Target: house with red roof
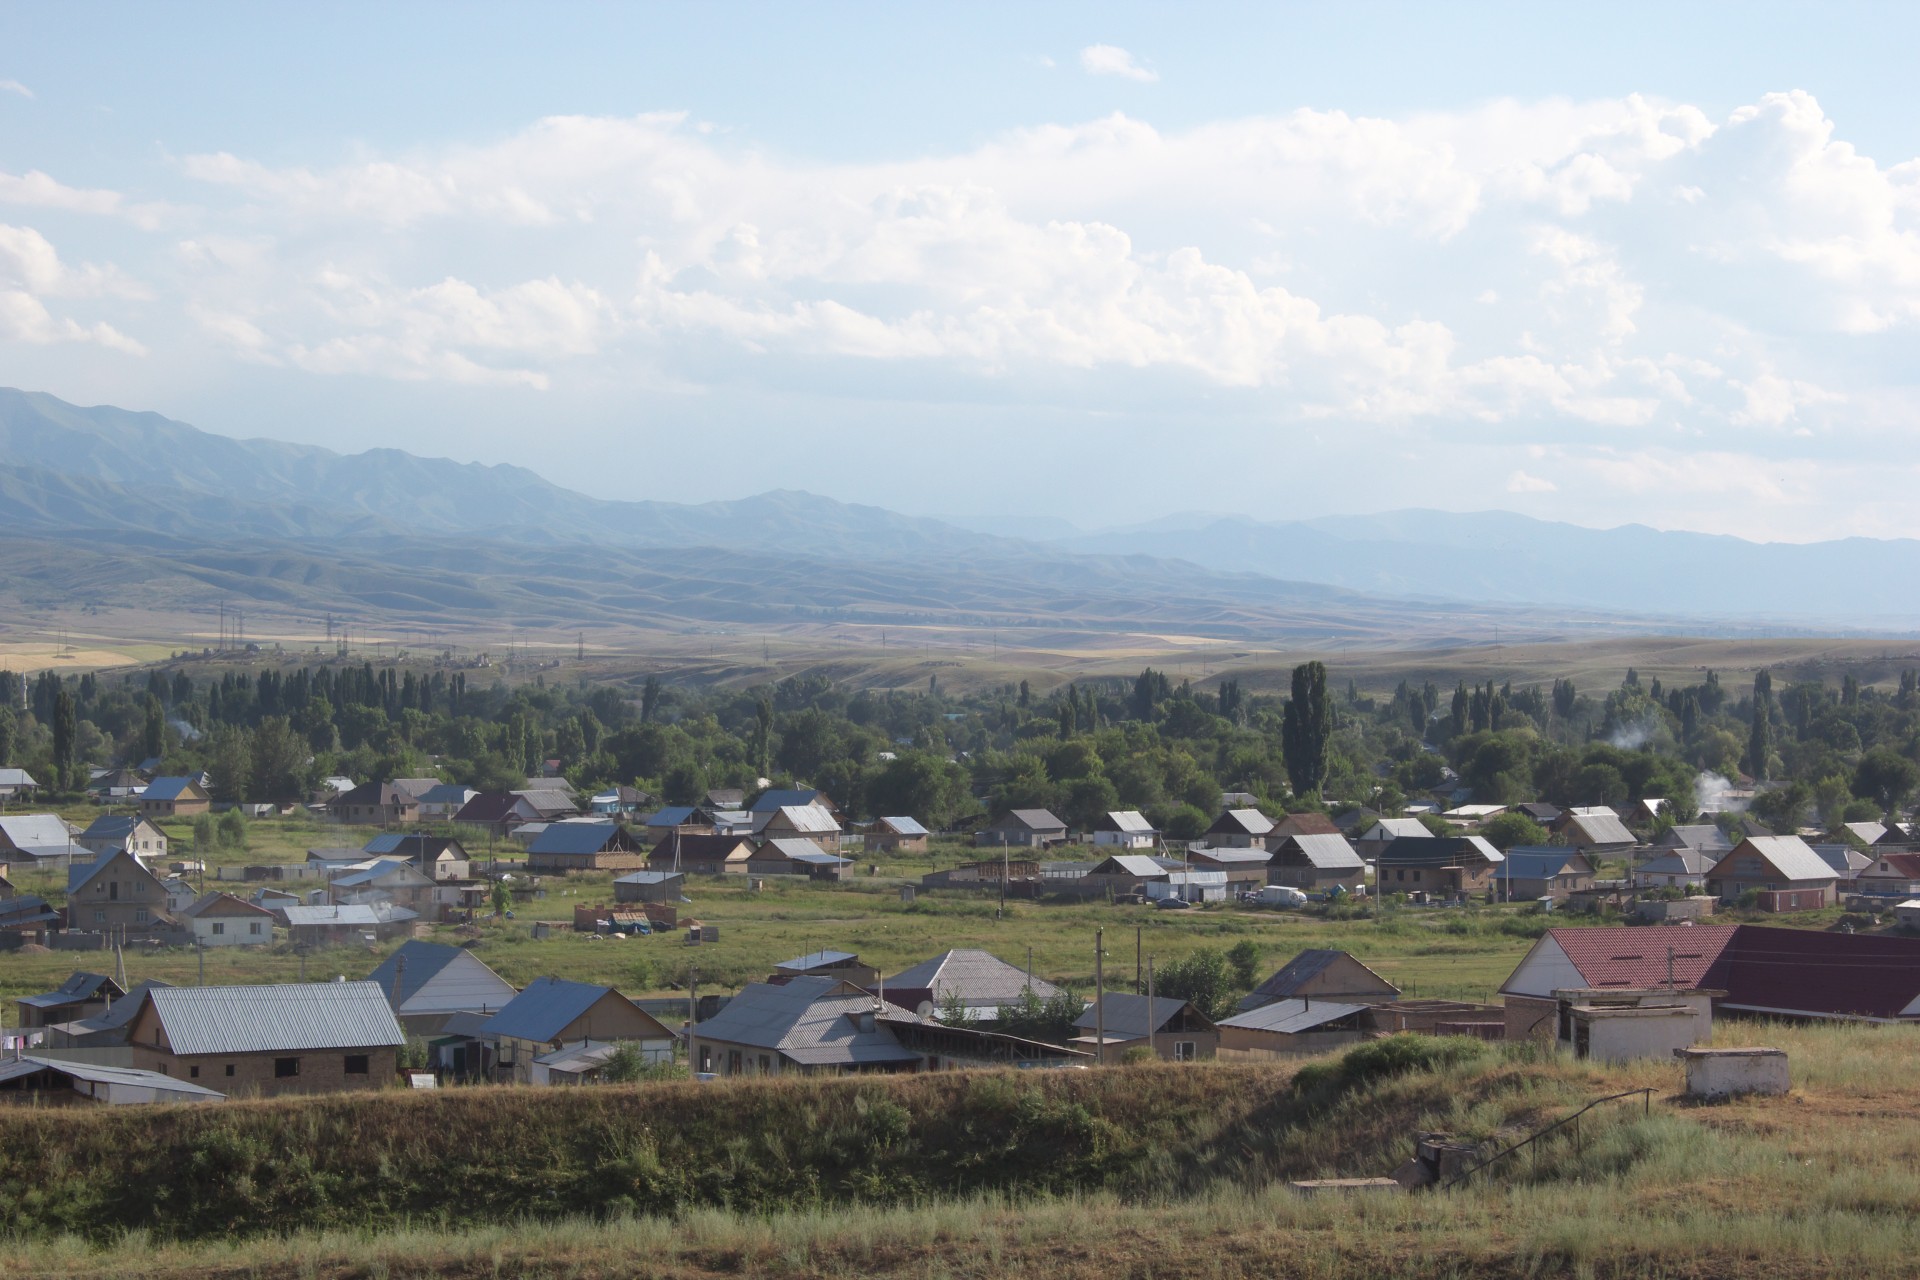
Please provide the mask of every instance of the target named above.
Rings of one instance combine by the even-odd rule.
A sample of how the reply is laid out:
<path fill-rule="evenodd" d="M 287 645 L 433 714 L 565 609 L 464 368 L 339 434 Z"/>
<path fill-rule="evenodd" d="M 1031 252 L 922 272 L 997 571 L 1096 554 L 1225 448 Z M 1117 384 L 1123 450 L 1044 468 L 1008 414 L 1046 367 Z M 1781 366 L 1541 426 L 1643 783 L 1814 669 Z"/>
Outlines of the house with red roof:
<path fill-rule="evenodd" d="M 1554 928 L 1537 941 L 1499 990 L 1505 1001 L 1507 1038 L 1554 1038 L 1558 990 L 1644 990 L 1665 988 L 1711 992 L 1715 1012 L 1813 1019 L 1888 1022 L 1920 1022 L 1920 939 L 1889 935 L 1849 934 L 1744 924 L 1661 927 Z"/>

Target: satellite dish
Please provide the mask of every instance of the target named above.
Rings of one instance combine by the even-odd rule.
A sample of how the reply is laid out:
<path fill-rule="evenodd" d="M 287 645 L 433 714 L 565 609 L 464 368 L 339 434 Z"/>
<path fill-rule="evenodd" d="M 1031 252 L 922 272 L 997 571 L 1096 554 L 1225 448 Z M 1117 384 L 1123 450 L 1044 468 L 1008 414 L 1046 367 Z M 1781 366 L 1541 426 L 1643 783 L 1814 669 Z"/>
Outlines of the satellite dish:
<path fill-rule="evenodd" d="M 931 1000 L 923 1000 L 918 1005 L 915 1011 L 917 1016 L 924 1018 L 929 1018 L 934 1014 L 935 1008 Z"/>

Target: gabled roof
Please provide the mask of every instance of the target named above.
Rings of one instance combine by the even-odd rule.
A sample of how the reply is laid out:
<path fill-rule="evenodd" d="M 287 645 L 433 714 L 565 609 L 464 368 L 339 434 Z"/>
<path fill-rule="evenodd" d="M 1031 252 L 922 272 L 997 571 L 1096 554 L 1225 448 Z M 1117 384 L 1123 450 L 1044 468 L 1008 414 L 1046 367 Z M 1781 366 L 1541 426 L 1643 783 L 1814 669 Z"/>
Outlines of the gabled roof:
<path fill-rule="evenodd" d="M 264 908 L 224 892 L 213 891 L 204 894 L 190 905 L 180 910 L 179 914 L 191 918 L 246 916 L 258 916 L 275 919 L 274 913 Z"/>
<path fill-rule="evenodd" d="M 927 991 L 936 1007 L 953 995 L 968 1006 L 999 1008 L 1019 1002 L 1028 985 L 1042 1001 L 1060 994 L 1059 988 L 980 949 L 949 949 L 886 980 L 885 987 L 888 993 Z"/>
<path fill-rule="evenodd" d="M 1274 822 L 1256 808 L 1236 808 L 1224 810 L 1208 829 L 1206 834 L 1235 834 L 1253 836 L 1264 836 L 1274 828 Z"/>
<path fill-rule="evenodd" d="M 1095 825 L 1096 831 L 1141 835 L 1155 835 L 1157 830 L 1139 811 L 1107 811 Z"/>
<path fill-rule="evenodd" d="M 528 853 L 588 855 L 603 852 L 622 835 L 622 828 L 613 823 L 592 822 L 588 823 L 558 823 L 547 826 L 528 846 Z"/>
<path fill-rule="evenodd" d="M 830 810 L 814 805 L 788 805 L 780 807 L 768 815 L 768 822 L 783 821 L 798 832 L 818 834 L 836 834 L 841 830 Z M 766 813 L 763 809 L 755 813 Z"/>
<path fill-rule="evenodd" d="M 1343 835 L 1335 833 L 1288 834 L 1275 848 L 1275 858 L 1289 849 L 1296 850 L 1315 870 L 1332 871 L 1360 871 L 1367 865 Z"/>
<path fill-rule="evenodd" d="M 820 950 L 788 961 L 777 963 L 775 969 L 797 973 L 807 973 L 814 970 L 841 967 L 858 960 L 858 954 L 835 950 Z"/>
<path fill-rule="evenodd" d="M 827 1066 L 919 1061 L 921 1056 L 902 1047 L 888 1027 L 889 1019 L 903 1016 L 896 1012 L 866 1020 L 874 1011 L 875 998 L 829 976 L 797 977 L 782 985 L 749 983 L 715 1016 L 693 1029 L 698 1038 L 773 1050 L 802 1065 Z"/>
<path fill-rule="evenodd" d="M 416 800 L 423 800 L 428 792 L 440 786 L 447 785 L 437 778 L 394 778 L 391 785 L 398 790 L 402 791 Z"/>
<path fill-rule="evenodd" d="M 700 820 L 706 820 L 707 815 L 696 806 L 664 806 L 646 818 L 646 826 L 664 828 L 685 825 L 696 821 L 695 815 L 700 815 Z"/>
<path fill-rule="evenodd" d="M 36 787 L 40 784 L 24 769 L 14 767 L 0 768 L 0 787 Z"/>
<path fill-rule="evenodd" d="M 65 1005 L 104 999 L 103 992 L 117 998 L 126 994 L 119 984 L 106 975 L 76 970 L 56 991 L 17 998 L 15 1003 L 36 1008 L 53 1008 Z"/>
<path fill-rule="evenodd" d="M 769 789 L 756 797 L 749 811 L 755 813 L 770 813 L 779 809 L 793 806 L 824 807 L 827 802 L 823 792 L 810 788 L 800 789 Z"/>
<path fill-rule="evenodd" d="M 989 828 L 1005 827 L 1016 827 L 1031 831 L 1056 830 L 1065 830 L 1065 823 L 1045 809 L 1014 809 L 1005 814 Z"/>
<path fill-rule="evenodd" d="M 1734 877 L 1739 874 L 1734 860 L 1756 855 L 1763 859 L 1779 873 L 1781 879 L 1791 882 L 1812 882 L 1829 881 L 1836 878 L 1835 871 L 1797 836 L 1759 836 L 1746 838 L 1714 866 L 1709 875 L 1716 878 Z"/>
<path fill-rule="evenodd" d="M 1873 868 L 1876 874 L 1920 880 L 1920 853 L 1908 852 L 1888 852 L 1878 855 Z"/>
<path fill-rule="evenodd" d="M 613 884 L 663 884 L 674 879 L 684 879 L 684 873 L 667 870 L 639 870 L 615 877 Z"/>
<path fill-rule="evenodd" d="M 1719 961 L 1740 926 L 1695 925 L 1683 929 L 1610 927 L 1552 928 L 1534 945 L 1499 990 L 1504 994 L 1550 996 L 1553 989 L 1649 988 L 1666 986 L 1670 977 L 1676 988 L 1723 987 Z"/>
<path fill-rule="evenodd" d="M 1685 824 L 1673 826 L 1656 838 L 1654 846 L 1660 848 L 1671 848 L 1683 846 L 1709 853 L 1723 853 L 1731 849 L 1733 842 L 1714 824 Z"/>
<path fill-rule="evenodd" d="M 1324 813 L 1310 812 L 1287 814 L 1275 824 L 1270 834 L 1276 838 L 1291 835 L 1328 835 L 1341 834 L 1341 827 Z"/>
<path fill-rule="evenodd" d="M 415 796 L 423 805 L 427 804 L 460 806 L 479 793 L 474 789 L 458 783 L 438 783 Z"/>
<path fill-rule="evenodd" d="M 79 839 L 93 841 L 124 842 L 133 836 L 139 826 L 145 824 L 151 828 L 153 824 L 136 814 L 103 814 L 96 817 L 81 833 Z"/>
<path fill-rule="evenodd" d="M 41 850 L 50 853 L 64 853 L 73 839 L 70 827 L 64 820 L 53 814 L 29 814 L 23 815 L 0 816 L 0 834 L 10 846 L 23 851 Z"/>
<path fill-rule="evenodd" d="M 112 848 L 101 854 L 91 863 L 68 866 L 68 890 L 69 898 L 80 892 L 98 875 L 118 859 L 125 858 L 129 867 L 157 883 L 158 879 L 132 853 L 120 848 Z"/>
<path fill-rule="evenodd" d="M 556 1040 L 567 1027 L 608 995 L 618 995 L 614 988 L 543 976 L 530 984 L 509 1002 L 485 1024 L 484 1034 L 541 1042 Z"/>
<path fill-rule="evenodd" d="M 1874 861 L 1873 856 L 1846 844 L 1815 844 L 1810 846 L 1813 852 L 1832 869 L 1839 878 L 1851 880 Z"/>
<path fill-rule="evenodd" d="M 1439 837 L 1424 835 L 1420 837 L 1402 837 L 1389 842 L 1379 855 L 1381 865 L 1412 867 L 1450 867 L 1482 862 L 1496 865 L 1504 861 L 1504 855 L 1481 836 Z"/>
<path fill-rule="evenodd" d="M 1187 1001 L 1169 997 L 1149 997 L 1127 993 L 1107 992 L 1103 998 L 1104 1010 L 1091 1006 L 1072 1024 L 1077 1030 L 1092 1031 L 1103 1021 L 1105 1035 L 1110 1039 L 1144 1038 L 1152 1031 L 1157 1031 L 1190 1007 Z"/>
<path fill-rule="evenodd" d="M 1500 879 L 1546 879 L 1563 875 L 1591 874 L 1594 869 L 1590 861 L 1576 848 L 1559 846 L 1517 846 L 1507 850 L 1506 861 L 1495 872 Z"/>
<path fill-rule="evenodd" d="M 161 1096 L 158 1101 L 198 1100 L 203 1101 L 223 1101 L 226 1095 L 187 1080 L 183 1080 L 158 1072 L 132 1068 L 107 1066 L 24 1054 L 20 1059 L 0 1062 L 0 1080 L 16 1079 L 47 1071 L 92 1084 L 122 1085 L 150 1089 Z"/>
<path fill-rule="evenodd" d="M 24 929 L 37 925 L 59 921 L 60 915 L 44 899 L 36 895 L 26 894 L 0 900 L 0 930 Z"/>
<path fill-rule="evenodd" d="M 352 790 L 335 797 L 329 804 L 335 807 L 386 807 L 397 806 L 403 808 L 417 806 L 417 800 L 414 795 L 391 783 L 369 782 L 356 787 Z"/>
<path fill-rule="evenodd" d="M 405 1037 L 378 985 L 370 981 L 217 987 L 178 987 L 149 989 L 146 998 L 161 1019 L 171 1051 L 178 1056 L 399 1046 Z"/>
<path fill-rule="evenodd" d="M 514 988 L 471 952 L 459 947 L 416 939 L 407 941 L 374 970 L 368 980 L 378 984 L 398 1012 L 438 1012 L 458 1008 L 474 1010 L 500 1009 L 516 995 Z M 437 993 L 431 1010 L 409 1010 L 407 1006 L 428 984 L 445 973 L 451 980 Z"/>
<path fill-rule="evenodd" d="M 928 829 L 916 819 L 906 816 L 884 816 L 877 819 L 876 825 L 882 825 L 893 834 L 906 837 L 913 837 L 930 835 Z"/>
<path fill-rule="evenodd" d="M 787 837 L 767 840 L 754 856 L 758 858 L 767 858 L 770 850 L 773 856 L 810 865 L 826 866 L 848 864 L 851 860 L 828 853 L 809 839 L 798 837 Z"/>
<path fill-rule="evenodd" d="M 143 801 L 176 801 L 184 797 L 191 790 L 201 790 L 197 778 L 176 776 L 155 778 L 148 783 L 141 796 Z"/>
<path fill-rule="evenodd" d="M 416 884 L 431 882 L 412 863 L 403 859 L 381 858 L 373 861 L 371 865 L 336 877 L 332 881 L 333 885 L 340 888 L 351 888 L 375 884 L 394 879 L 404 882 L 411 881 Z"/>
<path fill-rule="evenodd" d="M 1289 998 L 1275 1001 L 1221 1020 L 1217 1025 L 1282 1034 L 1296 1034 L 1364 1012 L 1369 1006 L 1328 1001 L 1293 999 Z"/>
<path fill-rule="evenodd" d="M 436 859 L 444 853 L 452 852 L 461 857 L 465 856 L 464 848 L 455 837 L 393 832 L 382 832 L 371 837 L 362 848 L 366 854 L 380 856 L 399 856 L 410 860 L 421 857 Z"/>
<path fill-rule="evenodd" d="M 373 928 L 382 924 L 404 923 L 418 918 L 418 912 L 384 903 L 310 905 L 290 904 L 277 910 L 291 927 L 332 927 Z"/>
<path fill-rule="evenodd" d="M 1250 1008 L 1257 1004 L 1294 998 L 1306 984 L 1323 973 L 1331 966 L 1344 958 L 1358 967 L 1375 981 L 1383 992 L 1397 994 L 1398 988 L 1343 950 L 1314 948 L 1303 950 L 1240 1001 L 1241 1008 Z"/>
<path fill-rule="evenodd" d="M 1264 866 L 1270 863 L 1273 856 L 1271 852 L 1262 847 L 1244 848 L 1188 846 L 1188 856 L 1192 860 L 1223 865 L 1230 864 L 1240 866 Z"/>
<path fill-rule="evenodd" d="M 1145 854 L 1114 854 L 1094 866 L 1087 874 L 1117 874 L 1158 879 L 1166 875 L 1166 869 L 1157 859 Z"/>
<path fill-rule="evenodd" d="M 660 838 L 649 853 L 649 860 L 670 864 L 676 853 L 684 861 L 708 861 L 731 860 L 738 851 L 744 848 L 750 857 L 755 847 L 753 840 L 745 835 L 674 834 L 670 833 Z"/>
<path fill-rule="evenodd" d="M 1633 845 L 1637 840 L 1616 815 L 1608 813 L 1577 814 L 1565 820 L 1562 830 L 1571 843 L 1588 846 Z"/>
<path fill-rule="evenodd" d="M 516 792 L 501 793 L 481 793 L 469 800 L 454 816 L 454 822 L 494 824 L 515 817 L 531 819 L 539 815 L 539 810 Z"/>
<path fill-rule="evenodd" d="M 1684 845 L 1666 849 L 1657 856 L 1633 868 L 1634 875 L 1702 876 L 1722 857 L 1722 852 L 1712 852 L 1694 847 Z"/>
<path fill-rule="evenodd" d="M 1420 838 L 1432 835 L 1417 818 L 1382 818 L 1364 833 L 1365 838 L 1378 841 L 1405 838 Z"/>

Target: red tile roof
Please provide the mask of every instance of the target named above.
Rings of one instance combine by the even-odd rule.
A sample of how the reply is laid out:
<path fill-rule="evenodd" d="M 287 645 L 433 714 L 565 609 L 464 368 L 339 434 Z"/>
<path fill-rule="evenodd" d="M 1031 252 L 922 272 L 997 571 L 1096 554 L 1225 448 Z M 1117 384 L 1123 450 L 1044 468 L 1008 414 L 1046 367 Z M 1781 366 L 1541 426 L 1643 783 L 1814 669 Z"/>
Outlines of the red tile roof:
<path fill-rule="evenodd" d="M 1666 986 L 1668 979 L 1668 950 L 1673 950 L 1673 980 L 1676 986 L 1718 988 L 1724 985 L 1713 970 L 1741 926 L 1699 925 L 1685 928 L 1608 927 L 1551 929 L 1548 933 L 1593 988 L 1621 987 L 1626 988 Z"/>

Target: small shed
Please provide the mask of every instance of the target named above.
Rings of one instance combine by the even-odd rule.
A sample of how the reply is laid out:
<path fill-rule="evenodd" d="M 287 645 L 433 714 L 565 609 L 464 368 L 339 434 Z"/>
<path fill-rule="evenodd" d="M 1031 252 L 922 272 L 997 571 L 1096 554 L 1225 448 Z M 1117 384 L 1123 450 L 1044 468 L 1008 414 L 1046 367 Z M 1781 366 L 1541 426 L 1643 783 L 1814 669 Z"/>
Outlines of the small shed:
<path fill-rule="evenodd" d="M 618 877 L 613 881 L 614 899 L 620 903 L 664 903 L 681 901 L 685 895 L 685 873 L 668 870 L 642 870 Z"/>

